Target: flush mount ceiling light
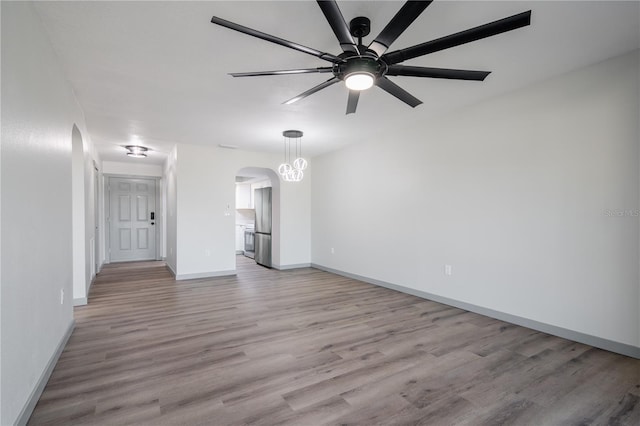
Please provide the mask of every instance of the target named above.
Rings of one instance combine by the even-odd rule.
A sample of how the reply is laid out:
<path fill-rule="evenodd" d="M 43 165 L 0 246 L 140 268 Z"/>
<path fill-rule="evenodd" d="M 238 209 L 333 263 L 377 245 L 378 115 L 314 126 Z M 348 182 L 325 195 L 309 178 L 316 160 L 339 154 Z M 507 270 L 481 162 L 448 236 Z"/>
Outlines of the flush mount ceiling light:
<path fill-rule="evenodd" d="M 298 130 L 286 130 L 282 132 L 284 139 L 284 162 L 279 166 L 278 171 L 284 181 L 294 182 L 298 182 L 302 180 L 304 175 L 303 171 L 307 168 L 308 164 L 307 160 L 302 157 L 301 152 L 301 137 L 303 136 L 303 132 Z M 291 162 L 292 157 L 291 152 L 292 138 L 293 140 L 295 161 Z"/>
<path fill-rule="evenodd" d="M 147 153 L 148 149 L 148 148 L 142 146 L 134 145 L 129 145 L 124 147 L 128 150 L 127 155 L 128 156 L 135 158 L 142 158 L 147 157 L 146 151 Z"/>

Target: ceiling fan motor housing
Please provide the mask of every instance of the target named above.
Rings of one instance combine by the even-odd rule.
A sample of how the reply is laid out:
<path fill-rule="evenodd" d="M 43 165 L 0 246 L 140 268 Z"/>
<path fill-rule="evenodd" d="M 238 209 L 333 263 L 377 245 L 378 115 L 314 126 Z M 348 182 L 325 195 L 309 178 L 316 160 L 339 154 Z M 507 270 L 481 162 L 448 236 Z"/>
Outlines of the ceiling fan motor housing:
<path fill-rule="evenodd" d="M 383 75 L 386 71 L 386 64 L 383 62 L 371 57 L 365 56 L 352 56 L 345 58 L 344 62 L 334 64 L 333 72 L 336 77 L 343 80 L 351 74 L 358 73 L 364 73 L 369 74 L 376 79 Z"/>
<path fill-rule="evenodd" d="M 350 21 L 350 25 L 349 29 L 352 36 L 360 39 L 370 34 L 370 20 L 365 17 L 356 17 Z"/>

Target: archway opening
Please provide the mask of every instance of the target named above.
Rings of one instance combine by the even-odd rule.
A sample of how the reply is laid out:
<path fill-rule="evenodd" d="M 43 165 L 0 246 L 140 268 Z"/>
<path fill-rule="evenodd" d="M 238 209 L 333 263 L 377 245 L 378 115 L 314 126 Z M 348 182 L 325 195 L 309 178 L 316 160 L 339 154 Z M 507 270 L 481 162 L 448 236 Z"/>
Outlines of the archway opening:
<path fill-rule="evenodd" d="M 278 269 L 280 265 L 280 244 L 281 240 L 280 211 L 280 180 L 278 174 L 273 169 L 258 167 L 243 167 L 236 172 L 235 180 L 236 190 L 235 206 L 236 217 L 235 215 L 236 242 L 235 249 L 236 255 L 256 259 L 256 233 L 257 231 L 258 264 Z M 264 212 L 267 208 L 264 202 L 256 209 L 256 199 L 261 200 L 261 189 L 270 188 L 271 199 L 270 206 L 270 226 L 266 228 Z M 265 265 L 265 261 L 261 254 L 261 245 L 267 240 L 266 235 L 262 236 L 259 234 L 269 234 L 270 244 L 270 260 L 269 265 Z M 263 215 L 259 214 L 262 209 Z"/>
<path fill-rule="evenodd" d="M 71 174 L 72 196 L 72 267 L 73 295 L 74 305 L 83 305 L 87 303 L 87 290 L 85 268 L 86 251 L 85 248 L 85 196 L 84 155 L 83 142 L 81 134 L 78 128 L 74 125 L 72 131 L 72 172 Z"/>

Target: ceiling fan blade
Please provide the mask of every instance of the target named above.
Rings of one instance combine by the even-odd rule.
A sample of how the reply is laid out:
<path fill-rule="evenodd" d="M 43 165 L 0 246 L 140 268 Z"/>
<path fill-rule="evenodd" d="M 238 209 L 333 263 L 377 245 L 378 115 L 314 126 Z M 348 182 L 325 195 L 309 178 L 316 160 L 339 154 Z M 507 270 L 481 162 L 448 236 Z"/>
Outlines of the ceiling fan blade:
<path fill-rule="evenodd" d="M 327 87 L 340 81 L 336 76 L 304 92 L 299 95 L 282 103 L 288 105 L 296 102 L 302 99 Z"/>
<path fill-rule="evenodd" d="M 318 0 L 317 2 L 322 11 L 335 34 L 339 42 L 341 47 L 344 52 L 351 52 L 359 54 L 359 51 L 341 12 L 337 4 L 334 0 Z"/>
<path fill-rule="evenodd" d="M 431 78 L 451 79 L 462 80 L 483 81 L 491 72 L 485 71 L 465 70 L 436 68 L 412 66 L 392 65 L 388 67 L 386 75 L 399 76 L 424 77 Z"/>
<path fill-rule="evenodd" d="M 414 108 L 423 102 L 416 98 L 400 87 L 387 78 L 383 76 L 376 80 L 376 85 L 390 94 L 394 96 Z"/>
<path fill-rule="evenodd" d="M 432 2 L 432 0 L 427 1 L 407 1 L 382 31 L 369 45 L 368 49 L 373 50 L 378 56 L 382 56 L 391 45 L 408 27 Z"/>
<path fill-rule="evenodd" d="M 347 114 L 355 113 L 359 99 L 360 91 L 354 90 L 350 90 L 349 93 L 347 106 L 346 113 Z"/>
<path fill-rule="evenodd" d="M 320 67 L 316 68 L 301 69 L 285 70 L 263 71 L 254 72 L 228 73 L 234 77 L 243 77 L 260 76 L 283 75 L 297 74 L 312 73 L 323 73 L 332 72 L 333 67 Z"/>
<path fill-rule="evenodd" d="M 463 31 L 407 48 L 391 52 L 384 55 L 383 60 L 388 64 L 394 64 L 431 53 L 457 46 L 489 37 L 530 25 L 531 15 L 531 11 L 527 11 L 522 13 Z"/>
<path fill-rule="evenodd" d="M 343 61 L 343 59 L 331 54 L 323 52 L 271 35 L 231 22 L 215 16 L 213 16 L 211 22 L 218 25 L 258 38 L 311 55 L 334 63 Z"/>

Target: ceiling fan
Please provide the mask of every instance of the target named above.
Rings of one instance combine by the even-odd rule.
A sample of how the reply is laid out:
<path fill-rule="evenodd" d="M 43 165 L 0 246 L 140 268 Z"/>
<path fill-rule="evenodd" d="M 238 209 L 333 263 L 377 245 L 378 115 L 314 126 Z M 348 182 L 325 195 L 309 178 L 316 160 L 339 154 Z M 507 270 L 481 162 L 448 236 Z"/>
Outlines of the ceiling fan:
<path fill-rule="evenodd" d="M 349 91 L 346 114 L 355 113 L 360 92 L 375 85 L 414 108 L 422 102 L 390 80 L 387 76 L 403 76 L 483 81 L 491 72 L 399 65 L 404 61 L 530 25 L 531 11 L 525 12 L 410 47 L 398 50 L 387 52 L 390 46 L 433 1 L 407 1 L 375 39 L 366 46 L 362 44 L 362 38 L 370 33 L 370 20 L 365 17 L 356 17 L 347 25 L 335 0 L 317 0 L 318 4 L 339 42 L 343 52 L 338 55 L 323 52 L 213 16 L 211 22 L 215 24 L 320 58 L 331 63 L 331 66 L 302 69 L 230 73 L 234 77 L 242 77 L 299 74 L 306 73 L 332 73 L 332 77 L 324 82 L 284 102 L 284 104 L 291 104 L 343 80 Z"/>

